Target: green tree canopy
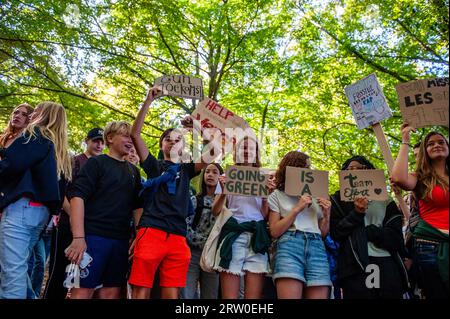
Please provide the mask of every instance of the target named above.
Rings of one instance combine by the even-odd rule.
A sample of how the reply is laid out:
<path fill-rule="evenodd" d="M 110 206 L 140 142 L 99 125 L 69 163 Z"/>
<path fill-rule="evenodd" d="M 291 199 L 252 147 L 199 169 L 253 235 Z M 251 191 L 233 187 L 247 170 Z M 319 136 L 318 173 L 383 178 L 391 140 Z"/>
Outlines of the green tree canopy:
<path fill-rule="evenodd" d="M 394 154 L 399 147 L 401 118 L 395 88 L 396 84 L 415 79 L 449 75 L 448 0 L 301 0 L 297 1 L 237 0 L 189 0 L 170 1 L 133 0 L 19 1 L 13 0 L 0 3 L 0 128 L 5 126 L 12 108 L 25 101 L 34 105 L 43 100 L 53 100 L 63 104 L 68 111 L 70 144 L 74 153 L 81 150 L 81 141 L 88 130 L 94 126 L 103 126 L 110 120 L 132 120 L 154 79 L 164 74 L 187 74 L 203 78 L 205 94 L 243 117 L 266 142 L 264 151 L 279 156 L 266 160 L 266 166 L 274 167 L 285 153 L 294 149 L 300 149 L 311 156 L 313 167 L 336 172 L 345 159 L 356 154 L 366 155 L 378 168 L 385 168 L 380 150 L 370 129 L 357 130 L 343 88 L 371 73 L 376 73 L 395 116 L 382 123 Z M 196 105 L 195 101 L 167 97 L 157 101 L 148 116 L 144 133 L 150 148 L 155 152 L 161 131 L 192 111 Z M 331 191 L 337 188 L 337 178 L 333 175 Z M 428 128 L 419 130 L 417 140 L 427 132 Z M 279 139 L 270 138 L 275 129 Z M 448 133 L 446 128 L 432 128 Z"/>

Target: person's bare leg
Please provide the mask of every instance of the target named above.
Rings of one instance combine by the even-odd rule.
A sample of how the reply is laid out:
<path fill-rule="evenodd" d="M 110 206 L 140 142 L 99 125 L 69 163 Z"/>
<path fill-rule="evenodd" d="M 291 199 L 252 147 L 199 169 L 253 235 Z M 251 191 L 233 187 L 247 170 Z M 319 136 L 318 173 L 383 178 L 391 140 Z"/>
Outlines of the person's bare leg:
<path fill-rule="evenodd" d="M 88 288 L 72 288 L 71 290 L 70 299 L 92 299 L 94 293 L 94 289 Z"/>
<path fill-rule="evenodd" d="M 245 279 L 245 293 L 244 298 L 247 299 L 261 299 L 263 291 L 265 274 L 260 274 L 256 273 L 246 272 Z"/>
<path fill-rule="evenodd" d="M 179 297 L 179 288 L 169 287 L 161 287 L 161 299 L 178 299 Z"/>
<path fill-rule="evenodd" d="M 132 288 L 132 299 L 150 299 L 151 289 L 151 288 L 144 287 L 140 286 L 133 285 Z"/>
<path fill-rule="evenodd" d="M 278 278 L 280 279 L 276 279 L 275 283 L 277 291 L 277 295 L 278 299 L 301 299 L 302 297 L 303 288 L 303 284 L 301 281 L 291 278 Z"/>
<path fill-rule="evenodd" d="M 329 297 L 329 286 L 315 286 L 311 287 L 306 287 L 304 293 L 304 298 L 307 299 L 328 299 Z"/>
<path fill-rule="evenodd" d="M 239 297 L 240 281 L 240 276 L 224 272 L 220 272 L 220 281 L 221 285 L 222 299 L 238 299 Z"/>
<path fill-rule="evenodd" d="M 101 299 L 120 299 L 120 295 L 121 289 L 120 287 L 103 287 L 98 290 L 98 298 Z"/>

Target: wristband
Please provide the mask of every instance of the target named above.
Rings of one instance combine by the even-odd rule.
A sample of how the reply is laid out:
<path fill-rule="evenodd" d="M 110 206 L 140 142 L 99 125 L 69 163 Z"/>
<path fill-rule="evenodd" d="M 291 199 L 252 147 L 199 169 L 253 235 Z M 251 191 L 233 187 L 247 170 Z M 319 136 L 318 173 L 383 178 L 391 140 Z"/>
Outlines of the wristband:
<path fill-rule="evenodd" d="M 73 237 L 73 239 L 83 239 L 86 237 L 82 236 L 84 237 Z"/>
<path fill-rule="evenodd" d="M 406 142 L 402 142 L 401 144 L 404 144 L 409 146 L 410 148 L 411 146 L 412 145 Z"/>

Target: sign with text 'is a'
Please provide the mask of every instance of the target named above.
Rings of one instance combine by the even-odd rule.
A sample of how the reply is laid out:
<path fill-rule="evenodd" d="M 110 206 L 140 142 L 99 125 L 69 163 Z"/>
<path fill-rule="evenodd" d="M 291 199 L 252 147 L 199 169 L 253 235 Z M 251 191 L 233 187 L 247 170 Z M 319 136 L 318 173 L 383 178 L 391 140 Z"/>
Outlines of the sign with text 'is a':
<path fill-rule="evenodd" d="M 383 120 L 392 116 L 391 111 L 387 103 L 382 89 L 377 80 L 375 74 L 370 74 L 370 75 L 351 85 L 344 88 L 357 125 L 359 129 L 363 129 L 380 122 Z"/>
<path fill-rule="evenodd" d="M 449 118 L 449 77 L 445 78 L 438 78 L 414 81 L 400 84 L 396 86 L 400 109 L 404 122 L 408 123 L 411 127 L 419 128 L 427 126 L 437 125 L 448 126 Z"/>
<path fill-rule="evenodd" d="M 203 87 L 201 79 L 185 75 L 165 75 L 160 77 L 155 80 L 154 86 L 159 86 L 162 90 L 162 96 L 170 96 L 186 98 L 191 99 L 203 99 Z"/>
<path fill-rule="evenodd" d="M 377 200 L 382 201 L 388 199 L 386 184 L 383 170 L 344 170 L 339 173 L 341 201 L 354 201 L 355 198 L 360 197 L 366 198 L 370 200 Z"/>
<path fill-rule="evenodd" d="M 328 198 L 328 187 L 329 181 L 328 177 L 329 173 L 328 171 L 323 171 L 294 167 L 287 166 L 286 170 L 285 191 L 287 195 L 296 196 L 309 195 L 313 197 L 319 197 Z"/>
<path fill-rule="evenodd" d="M 229 166 L 226 170 L 226 178 L 225 189 L 224 193 L 230 195 L 253 196 L 267 198 L 268 196 L 268 192 L 267 183 L 268 175 L 266 170 L 261 168 L 254 167 L 240 166 Z"/>

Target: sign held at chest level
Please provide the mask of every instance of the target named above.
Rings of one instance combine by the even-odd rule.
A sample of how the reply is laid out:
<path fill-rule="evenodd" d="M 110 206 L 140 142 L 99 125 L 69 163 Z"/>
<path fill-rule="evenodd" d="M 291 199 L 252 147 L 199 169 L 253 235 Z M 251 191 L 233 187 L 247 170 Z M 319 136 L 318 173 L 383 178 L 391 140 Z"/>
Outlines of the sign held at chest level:
<path fill-rule="evenodd" d="M 342 170 L 339 174 L 341 200 L 346 201 L 354 201 L 355 198 L 362 197 L 372 200 L 387 200 L 388 197 L 385 179 L 383 170 Z"/>
<path fill-rule="evenodd" d="M 329 171 L 323 171 L 294 167 L 287 166 L 286 170 L 285 191 L 287 195 L 296 196 L 309 195 L 313 197 L 319 197 L 328 198 Z"/>
<path fill-rule="evenodd" d="M 230 195 L 254 196 L 266 198 L 268 197 L 268 192 L 267 183 L 268 175 L 266 170 L 261 168 L 254 167 L 238 166 L 229 166 L 226 170 L 226 180 L 225 189 L 224 193 Z"/>

